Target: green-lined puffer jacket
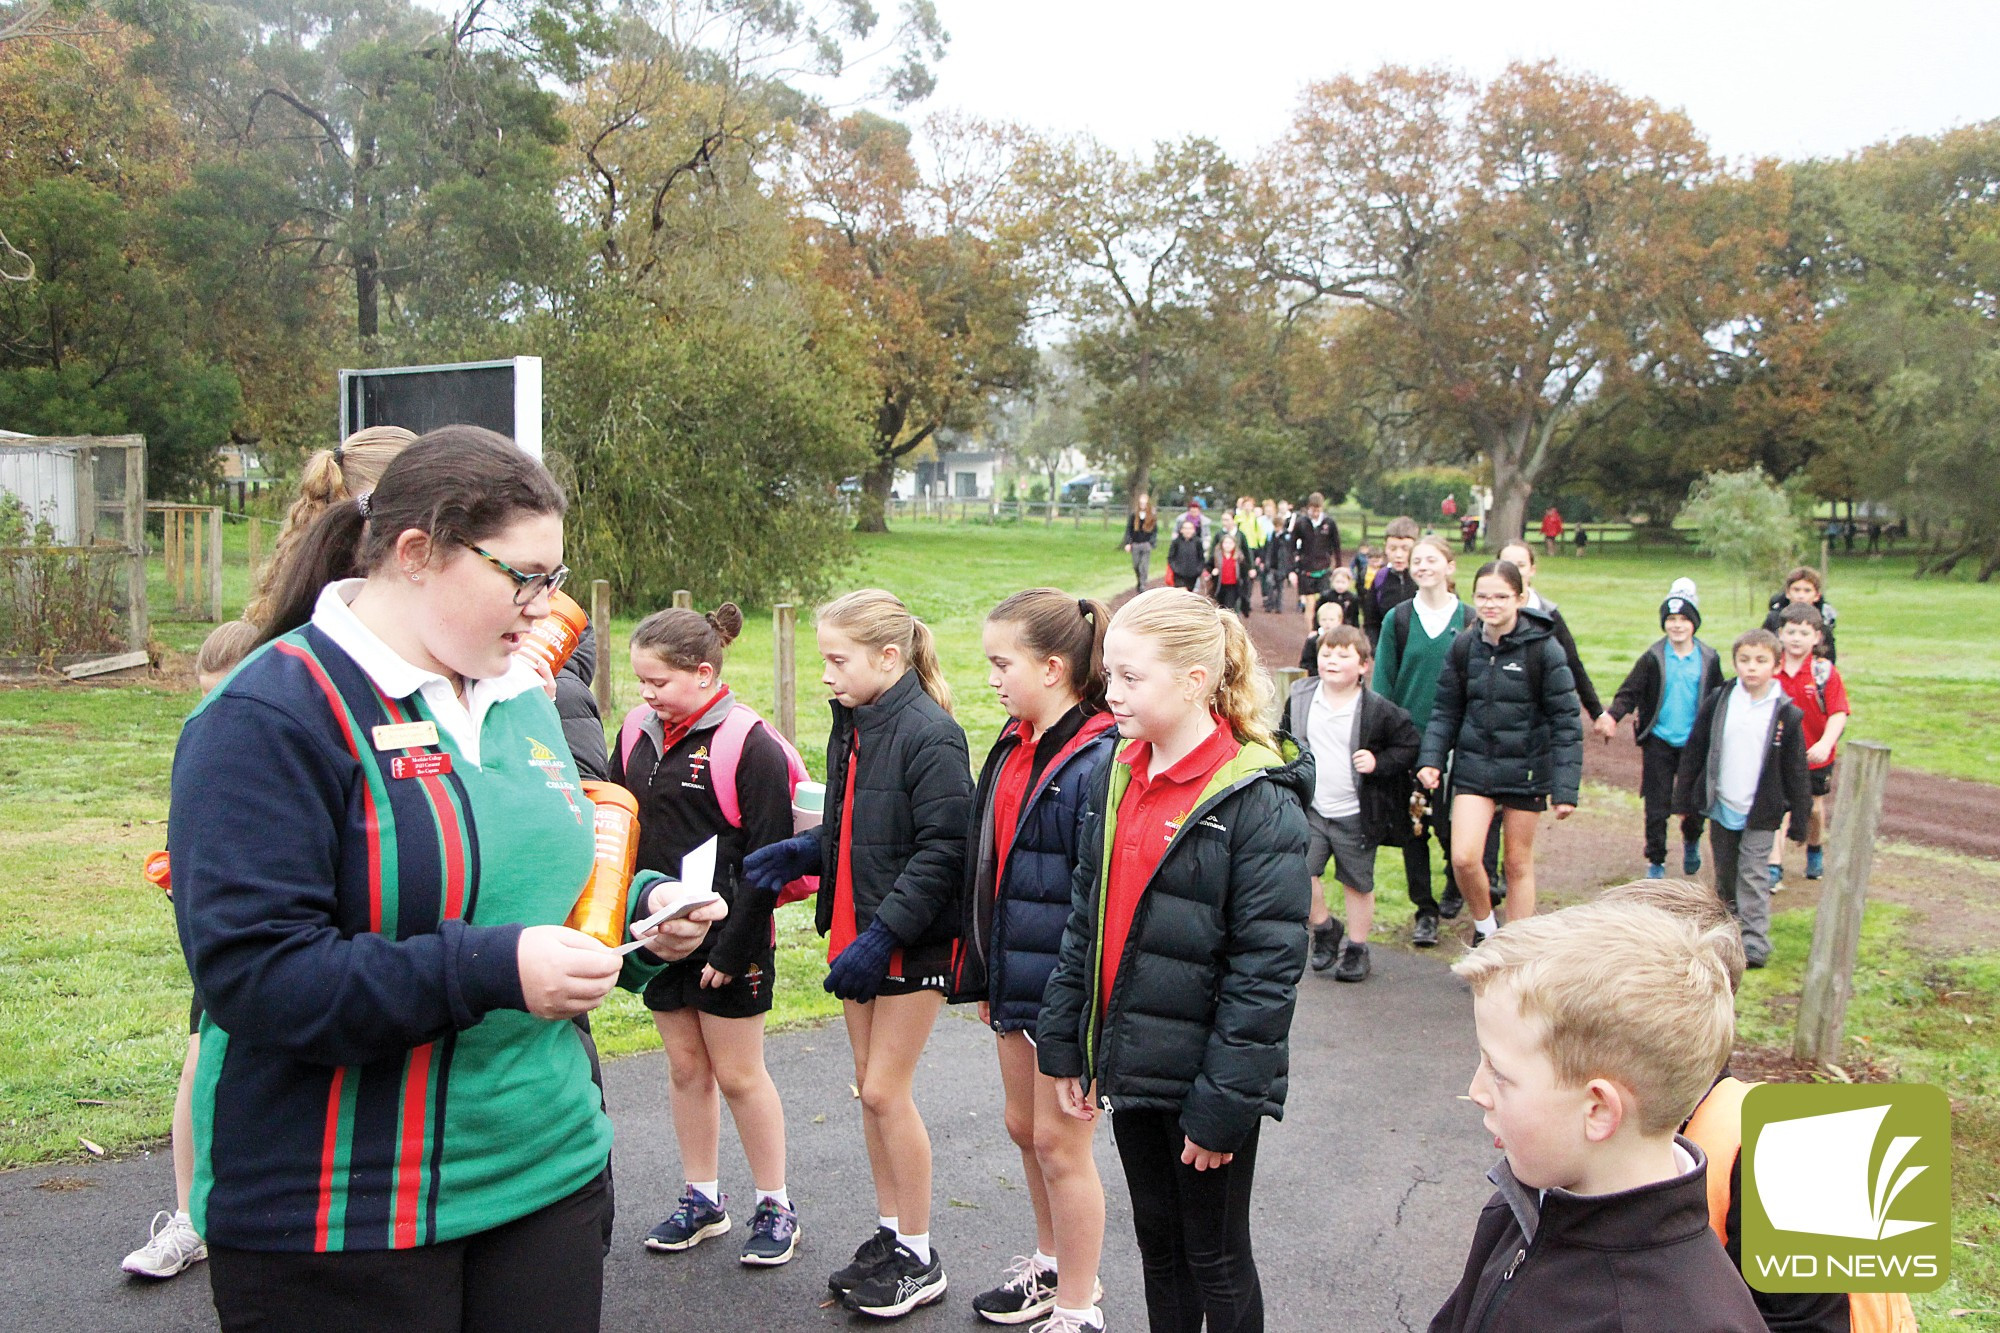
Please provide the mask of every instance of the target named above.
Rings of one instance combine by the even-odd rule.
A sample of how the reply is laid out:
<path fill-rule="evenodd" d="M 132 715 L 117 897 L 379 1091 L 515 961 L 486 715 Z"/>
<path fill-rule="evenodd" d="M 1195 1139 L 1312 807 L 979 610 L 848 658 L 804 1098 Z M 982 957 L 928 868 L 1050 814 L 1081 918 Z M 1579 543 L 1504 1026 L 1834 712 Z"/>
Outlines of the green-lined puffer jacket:
<path fill-rule="evenodd" d="M 1084 812 L 1070 918 L 1037 1026 L 1038 1067 L 1051 1077 L 1091 1080 L 1110 1109 L 1178 1110 L 1185 1136 L 1211 1151 L 1234 1152 L 1264 1115 L 1281 1119 L 1287 1084 L 1288 1034 L 1308 947 L 1306 925 L 1310 901 L 1305 810 L 1315 783 L 1310 752 L 1287 760 L 1263 745 L 1247 744 L 1215 777 L 1179 829 L 1142 894 L 1106 1013 L 1097 995 L 1103 937 L 1100 892 L 1118 809 L 1132 772 L 1123 762 L 1105 763 Z"/>

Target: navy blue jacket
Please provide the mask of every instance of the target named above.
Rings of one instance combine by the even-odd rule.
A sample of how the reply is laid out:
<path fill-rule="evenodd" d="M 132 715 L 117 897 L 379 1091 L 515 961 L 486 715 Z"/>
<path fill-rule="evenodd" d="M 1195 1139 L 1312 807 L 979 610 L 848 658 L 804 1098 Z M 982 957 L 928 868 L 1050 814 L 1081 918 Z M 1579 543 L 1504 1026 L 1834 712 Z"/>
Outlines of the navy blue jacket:
<path fill-rule="evenodd" d="M 1006 856 L 1004 879 L 995 879 L 1000 852 L 993 831 L 993 805 L 1001 769 L 1019 745 L 1019 723 L 1009 721 L 986 760 L 976 790 L 967 843 L 968 893 L 964 895 L 963 941 L 951 995 L 953 1002 L 988 1000 L 992 1027 L 1000 1032 L 1034 1029 L 1071 910 L 1071 891 L 1083 808 L 1089 791 L 1119 742 L 1106 714 L 1085 715 L 1074 710 L 1038 740 L 1035 767 Z"/>

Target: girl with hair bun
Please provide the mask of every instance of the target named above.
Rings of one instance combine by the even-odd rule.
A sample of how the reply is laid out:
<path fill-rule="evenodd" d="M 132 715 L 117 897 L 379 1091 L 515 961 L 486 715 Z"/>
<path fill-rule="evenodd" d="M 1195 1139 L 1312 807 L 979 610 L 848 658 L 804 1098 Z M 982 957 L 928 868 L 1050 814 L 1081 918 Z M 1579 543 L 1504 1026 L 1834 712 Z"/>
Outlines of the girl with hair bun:
<path fill-rule="evenodd" d="M 281 583 L 305 534 L 331 505 L 352 502 L 356 496 L 375 487 L 388 463 L 419 437 L 402 427 L 380 426 L 358 430 L 333 449 L 322 449 L 309 456 L 302 470 L 297 492 L 278 535 L 269 561 L 256 574 L 255 588 L 243 617 L 255 624 L 264 625 L 273 609 L 273 590 Z"/>
<path fill-rule="evenodd" d="M 1048 1333 L 1102 1326 L 1096 1279 L 1104 1229 L 1104 1196 L 1092 1153 L 1093 1124 L 1063 1115 L 1054 1080 L 1036 1070 L 1033 1032 L 1069 916 L 1081 809 L 1117 741 L 1114 722 L 1105 708 L 1102 646 L 1110 615 L 1103 603 L 1037 587 L 1007 597 L 987 618 L 982 637 L 991 683 L 1010 718 L 988 756 L 976 789 L 969 837 L 963 938 L 952 999 L 979 1001 L 981 1018 L 995 1029 L 1008 1132 L 1021 1154 L 1038 1237 L 1034 1253 L 1017 1258 L 1001 1285 L 974 1298 L 974 1311 L 991 1322 L 1014 1324 L 1049 1316 Z"/>
<path fill-rule="evenodd" d="M 1315 789 L 1311 754 L 1286 759 L 1266 725 L 1273 689 L 1237 616 L 1186 590 L 1158 589 L 1136 596 L 1119 611 L 1106 634 L 1107 704 L 1127 744 L 1092 788 L 1084 813 L 1071 914 L 1037 1024 L 1038 1068 L 1055 1081 L 1064 1113 L 1084 1121 L 1111 1109 L 1113 1132 L 1129 1188 L 1152 1328 L 1250 1329 L 1263 1327 L 1263 1300 L 1250 1244 L 1249 1211 L 1261 1119 L 1283 1114 L 1289 1029 L 1306 956 L 1310 895 L 1305 808 Z"/>
<path fill-rule="evenodd" d="M 208 1243 L 212 1296 L 223 1329 L 463 1328 L 586 1332 L 599 1326 L 613 1131 L 573 1018 L 591 1011 L 617 983 L 637 990 L 664 963 L 698 946 L 721 903 L 658 929 L 627 956 L 564 924 L 597 866 L 592 811 L 541 678 L 517 652 L 563 581 L 563 493 L 541 464 L 492 431 L 456 425 L 431 432 L 396 455 L 369 494 L 329 507 L 306 533 L 277 585 L 265 642 L 187 720 L 175 751 L 169 821 L 178 931 L 204 1008 L 193 1121 L 198 1139 L 190 1222 Z M 644 870 L 628 883 L 626 928 L 670 902 L 673 888 Z"/>
<path fill-rule="evenodd" d="M 915 1069 L 943 1001 L 958 940 L 967 823 L 972 785 L 966 737 L 950 713 L 951 703 L 931 630 L 890 592 L 866 588 L 818 608 L 816 633 L 834 718 L 828 742 L 826 822 L 807 832 L 749 855 L 744 866 L 747 881 L 769 891 L 804 874 L 820 875 L 815 924 L 829 939 L 827 989 L 843 1001 L 878 1208 L 877 1230 L 828 1281 L 850 1310 L 887 1319 L 943 1297 L 947 1280 L 930 1238 L 932 1146 L 911 1092 Z"/>
<path fill-rule="evenodd" d="M 732 1228 L 719 1180 L 720 1102 L 727 1099 L 750 1169 L 757 1199 L 740 1259 L 745 1265 L 776 1266 L 794 1254 L 799 1222 L 787 1191 L 785 1122 L 780 1098 L 764 1062 L 764 1030 L 775 987 L 774 893 L 749 887 L 741 879 L 745 855 L 793 836 L 789 759 L 778 736 L 734 697 L 721 678 L 726 649 L 742 630 L 743 617 L 733 602 L 705 615 L 684 607 L 658 611 L 640 622 L 630 638 L 631 662 L 643 702 L 626 717 L 612 762 L 612 774 L 639 802 L 639 866 L 675 874 L 684 856 L 713 837 L 718 840 L 714 885 L 729 903 L 729 918 L 704 946 L 653 976 L 643 993 L 669 1059 L 672 1116 L 687 1184 L 676 1210 L 644 1238 L 648 1250 L 683 1251 Z"/>

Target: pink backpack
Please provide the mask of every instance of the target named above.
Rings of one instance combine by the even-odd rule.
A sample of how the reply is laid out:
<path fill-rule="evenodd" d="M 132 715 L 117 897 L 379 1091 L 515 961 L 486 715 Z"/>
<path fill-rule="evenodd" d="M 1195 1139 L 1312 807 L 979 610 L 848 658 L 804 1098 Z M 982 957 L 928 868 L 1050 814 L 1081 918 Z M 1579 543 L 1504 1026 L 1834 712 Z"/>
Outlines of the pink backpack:
<path fill-rule="evenodd" d="M 737 786 L 737 774 L 745 743 L 753 728 L 763 725 L 782 750 L 788 771 L 788 797 L 802 781 L 810 781 L 810 774 L 794 746 L 749 707 L 738 700 L 715 729 L 708 750 L 713 791 L 726 821 L 733 827 L 741 828 L 743 823 Z M 643 703 L 629 711 L 621 725 L 619 739 L 621 766 L 629 773 L 631 757 L 652 709 Z M 817 895 L 820 876 L 807 874 L 791 881 L 780 889 L 777 906 L 783 906 Z"/>

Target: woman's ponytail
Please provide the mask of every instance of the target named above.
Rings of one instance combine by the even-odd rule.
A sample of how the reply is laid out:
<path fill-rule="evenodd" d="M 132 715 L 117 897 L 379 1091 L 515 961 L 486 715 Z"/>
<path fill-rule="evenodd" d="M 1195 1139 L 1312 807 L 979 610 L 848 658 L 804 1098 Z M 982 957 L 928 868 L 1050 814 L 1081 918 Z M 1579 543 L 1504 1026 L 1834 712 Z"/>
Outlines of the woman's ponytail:
<path fill-rule="evenodd" d="M 1105 706 L 1104 639 L 1112 616 L 1107 606 L 1094 598 L 1076 598 L 1056 588 L 1038 587 L 1011 594 L 988 615 L 988 622 L 1012 625 L 1021 645 L 1036 659 L 1060 658 L 1067 668 L 1069 685 L 1087 713 L 1101 712 Z"/>
<path fill-rule="evenodd" d="M 263 627 L 278 607 L 280 589 L 303 543 L 324 515 L 374 488 L 389 463 L 418 437 L 402 427 L 366 427 L 347 437 L 338 447 L 313 452 L 302 469 L 297 493 L 277 536 L 271 558 L 255 575 L 255 586 L 243 617 Z"/>
<path fill-rule="evenodd" d="M 1223 666 L 1214 704 L 1215 711 L 1228 723 L 1239 741 L 1276 749 L 1275 739 L 1267 720 L 1276 696 L 1275 685 L 1269 673 L 1261 664 L 1246 628 L 1234 611 L 1219 611 L 1223 640 Z"/>
<path fill-rule="evenodd" d="M 948 715 L 953 715 L 952 694 L 941 665 L 933 633 L 923 621 L 912 616 L 910 666 L 917 672 L 921 686 Z"/>

